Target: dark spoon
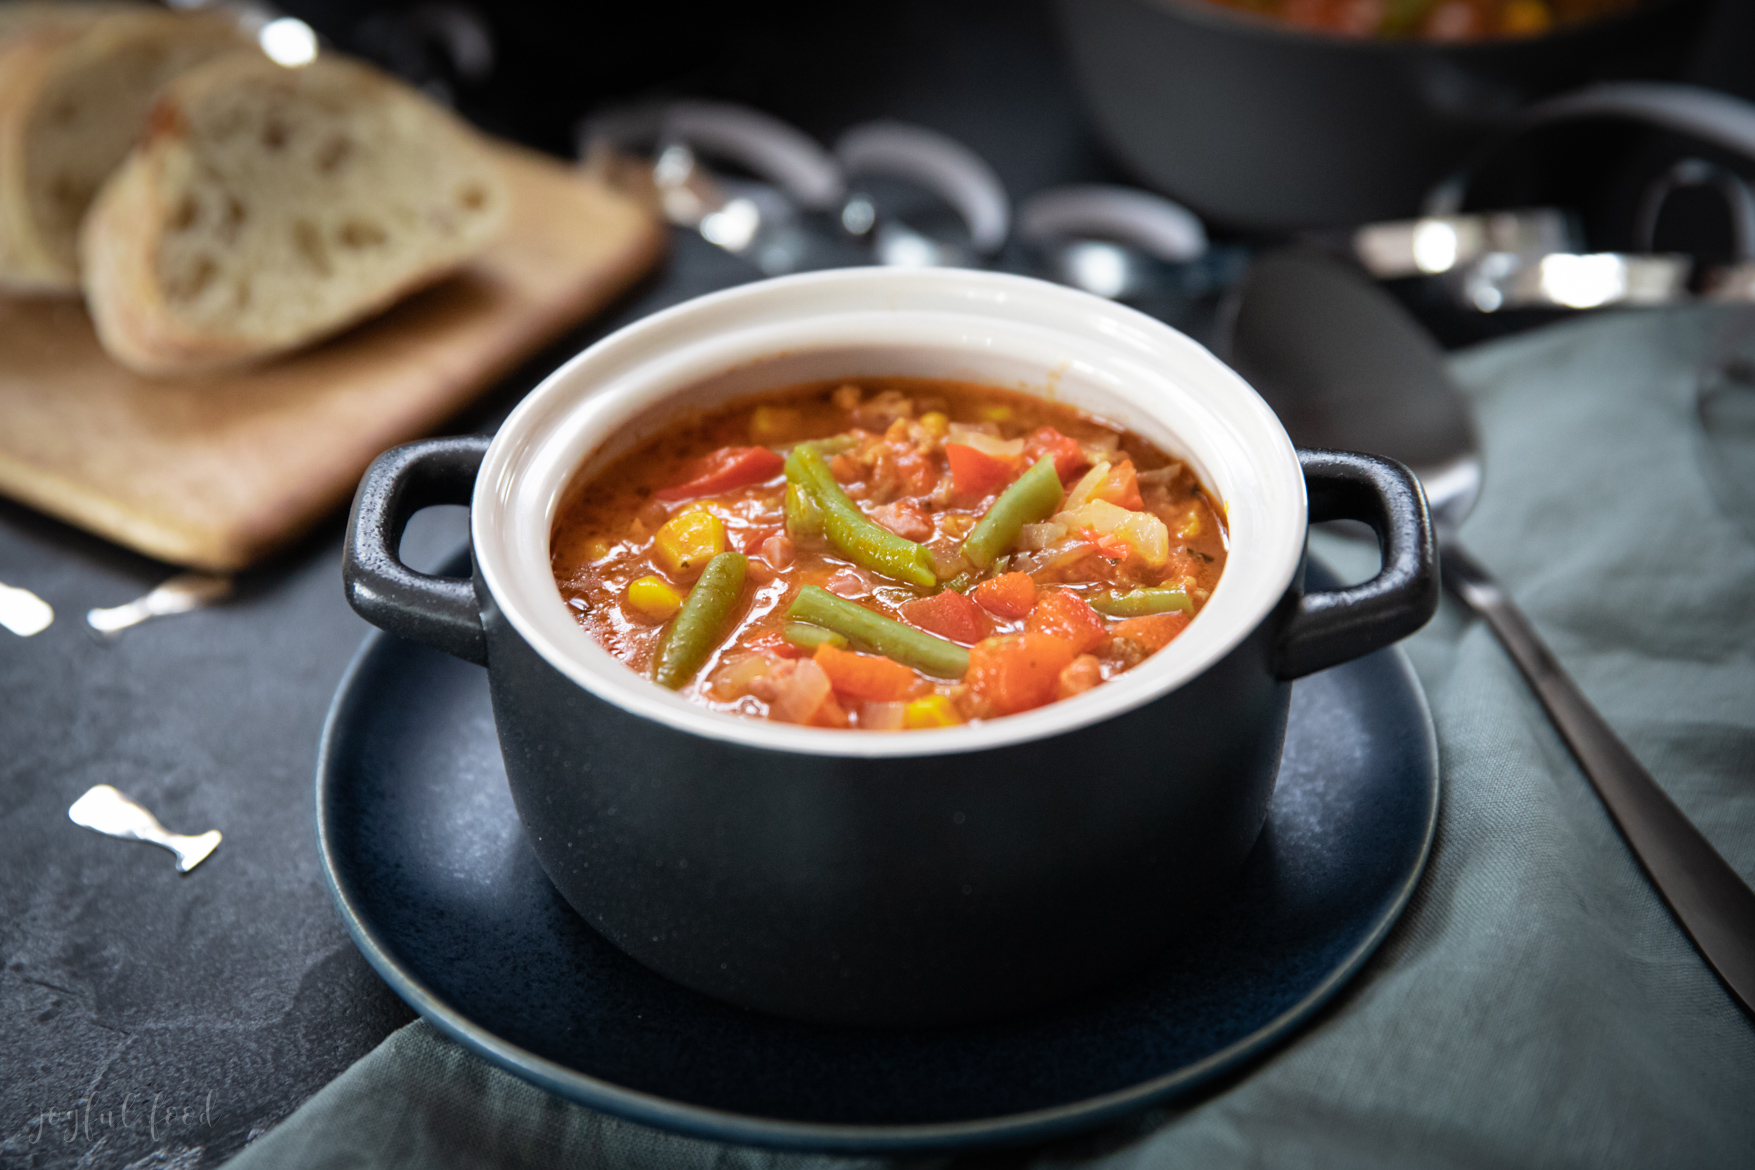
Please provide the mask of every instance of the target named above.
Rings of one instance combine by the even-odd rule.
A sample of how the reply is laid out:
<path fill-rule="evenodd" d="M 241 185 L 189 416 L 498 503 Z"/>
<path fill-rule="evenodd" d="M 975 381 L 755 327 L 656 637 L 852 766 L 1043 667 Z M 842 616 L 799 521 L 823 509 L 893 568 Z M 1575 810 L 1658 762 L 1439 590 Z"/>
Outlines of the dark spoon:
<path fill-rule="evenodd" d="M 1457 531 L 1478 497 L 1482 476 L 1481 446 L 1467 406 L 1451 381 L 1438 346 L 1419 323 L 1386 293 L 1346 265 L 1312 253 L 1293 251 L 1265 255 L 1253 264 L 1228 305 L 1228 359 L 1277 411 L 1296 444 L 1367 451 L 1400 459 L 1417 474 L 1428 492 L 1440 544 L 1444 586 L 1488 623 L 1538 697 L 1641 865 L 1692 941 L 1744 1010 L 1755 1014 L 1755 894 L 1661 789 L 1574 684 L 1505 591 L 1460 545 Z"/>

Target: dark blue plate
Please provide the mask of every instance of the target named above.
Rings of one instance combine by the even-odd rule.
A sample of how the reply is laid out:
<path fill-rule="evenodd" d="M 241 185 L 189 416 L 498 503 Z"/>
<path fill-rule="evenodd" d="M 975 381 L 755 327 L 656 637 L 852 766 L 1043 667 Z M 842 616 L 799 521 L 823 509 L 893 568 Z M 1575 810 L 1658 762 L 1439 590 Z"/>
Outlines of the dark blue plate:
<path fill-rule="evenodd" d="M 981 1027 L 913 1032 L 834 1030 L 751 1013 L 697 995 L 639 966 L 590 929 L 553 890 L 529 849 L 506 787 L 484 671 L 438 652 L 376 633 L 367 639 L 341 683 L 328 717 L 316 773 L 318 834 L 327 874 L 348 929 L 377 972 L 417 1011 L 458 1041 L 519 1076 L 577 1102 L 648 1124 L 731 1142 L 802 1148 L 877 1151 L 1027 1141 L 1086 1127 L 1189 1090 L 1257 1055 L 1316 1011 L 1365 961 L 1397 918 L 1422 872 L 1436 821 L 1438 782 L 1435 734 L 1422 692 L 1402 652 L 1392 649 L 1300 681 L 1294 687 L 1285 753 L 1266 827 L 1237 885 L 1183 951 L 1125 985 L 1051 1013 Z"/>

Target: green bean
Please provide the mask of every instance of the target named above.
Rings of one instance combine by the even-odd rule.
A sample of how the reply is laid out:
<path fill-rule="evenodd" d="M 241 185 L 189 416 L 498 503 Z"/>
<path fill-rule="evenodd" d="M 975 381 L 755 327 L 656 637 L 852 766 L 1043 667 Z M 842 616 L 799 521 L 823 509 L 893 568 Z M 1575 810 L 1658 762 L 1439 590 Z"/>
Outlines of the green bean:
<path fill-rule="evenodd" d="M 850 449 L 858 444 L 858 440 L 854 435 L 845 433 L 820 439 L 803 441 L 794 446 L 808 448 L 827 456 L 840 453 Z"/>
<path fill-rule="evenodd" d="M 987 577 L 985 570 L 972 569 L 960 574 L 944 583 L 944 588 L 960 593 L 965 594 Z"/>
<path fill-rule="evenodd" d="M 938 583 L 928 551 L 921 545 L 890 532 L 866 518 L 837 483 L 819 451 L 802 443 L 789 454 L 785 467 L 787 480 L 807 493 L 822 513 L 824 534 L 841 553 L 860 566 L 924 589 L 935 589 Z"/>
<path fill-rule="evenodd" d="M 820 537 L 823 533 L 823 515 L 812 494 L 798 483 L 789 483 L 784 496 L 785 524 L 787 532 L 795 542 Z"/>
<path fill-rule="evenodd" d="M 845 649 L 848 645 L 848 639 L 841 634 L 817 625 L 801 622 L 787 622 L 783 629 L 783 636 L 786 641 L 803 649 L 814 651 L 819 645 L 828 644 L 838 649 Z"/>
<path fill-rule="evenodd" d="M 1156 587 L 1135 589 L 1127 592 L 1107 591 L 1090 596 L 1089 603 L 1098 612 L 1112 617 L 1127 618 L 1178 611 L 1193 614 L 1194 605 L 1189 595 L 1183 588 Z"/>
<path fill-rule="evenodd" d="M 1038 522 L 1052 515 L 1063 498 L 1062 484 L 1052 456 L 1044 456 L 1005 490 L 981 519 L 962 545 L 963 553 L 970 561 L 983 568 L 991 567 L 999 556 L 1010 551 L 1025 524 Z"/>
<path fill-rule="evenodd" d="M 789 620 L 818 625 L 865 645 L 891 659 L 939 678 L 959 679 L 967 672 L 969 652 L 956 644 L 883 616 L 814 585 L 805 585 L 785 614 Z"/>
<path fill-rule="evenodd" d="M 724 629 L 741 599 L 747 566 L 747 558 L 739 553 L 723 552 L 710 559 L 662 637 L 655 657 L 654 680 L 673 690 L 683 686 L 697 673 L 724 633 Z"/>

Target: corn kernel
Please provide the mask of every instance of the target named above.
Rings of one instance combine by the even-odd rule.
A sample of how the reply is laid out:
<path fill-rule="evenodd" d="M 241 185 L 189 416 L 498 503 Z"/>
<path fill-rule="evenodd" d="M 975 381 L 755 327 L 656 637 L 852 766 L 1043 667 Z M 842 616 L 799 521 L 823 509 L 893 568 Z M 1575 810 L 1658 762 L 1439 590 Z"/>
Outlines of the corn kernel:
<path fill-rule="evenodd" d="M 923 415 L 919 420 L 922 427 L 932 436 L 941 438 L 948 434 L 949 421 L 947 415 L 940 411 L 930 411 Z"/>
<path fill-rule="evenodd" d="M 752 413 L 748 423 L 751 442 L 764 445 L 783 442 L 795 436 L 802 424 L 802 411 L 796 408 L 763 405 L 758 407 Z"/>
<path fill-rule="evenodd" d="M 904 721 L 906 729 L 925 729 L 954 726 L 962 722 L 954 706 L 946 696 L 939 694 L 931 694 L 908 702 L 904 712 Z"/>
<path fill-rule="evenodd" d="M 979 407 L 978 414 L 983 421 L 999 423 L 1010 420 L 1014 413 L 1011 407 L 998 404 L 991 404 Z"/>
<path fill-rule="evenodd" d="M 586 553 L 588 560 L 594 563 L 606 559 L 612 551 L 612 546 L 606 538 L 596 537 L 587 542 Z"/>
<path fill-rule="evenodd" d="M 660 578 L 649 575 L 630 582 L 626 593 L 628 604 L 634 609 L 645 616 L 658 621 L 668 620 L 680 609 L 683 598 L 674 588 Z"/>
<path fill-rule="evenodd" d="M 1200 535 L 1202 531 L 1202 525 L 1198 511 L 1191 510 L 1179 526 L 1176 534 L 1179 538 L 1186 539 L 1192 538 Z"/>

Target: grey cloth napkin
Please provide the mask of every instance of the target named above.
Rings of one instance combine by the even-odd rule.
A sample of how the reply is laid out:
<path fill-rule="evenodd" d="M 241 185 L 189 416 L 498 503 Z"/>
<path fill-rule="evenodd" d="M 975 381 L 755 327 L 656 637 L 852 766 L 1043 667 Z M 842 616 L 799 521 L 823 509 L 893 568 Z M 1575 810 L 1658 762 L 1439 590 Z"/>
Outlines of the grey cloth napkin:
<path fill-rule="evenodd" d="M 1001 1158 L 1008 1165 L 1752 1167 L 1755 1163 L 1755 1030 L 1699 959 L 1646 881 L 1545 717 L 1488 631 L 1447 603 L 1436 622 L 1407 644 L 1437 719 L 1444 783 L 1440 825 L 1429 868 L 1410 907 L 1375 959 L 1312 1025 L 1216 1092 L 1099 1134 Z M 1477 408 L 1488 455 L 1487 488 L 1464 539 L 1504 581 L 1603 715 L 1745 879 L 1755 878 L 1755 520 L 1749 514 L 1755 433 L 1743 386 L 1722 387 L 1702 427 L 1697 378 L 1741 342 L 1755 350 L 1755 315 L 1696 309 L 1594 317 L 1480 347 L 1456 357 L 1453 369 Z M 398 1032 L 236 1159 L 235 1167 L 852 1166 L 861 1160 L 768 1153 L 673 1136 L 570 1105 L 497 1070 L 418 1022 Z M 1369 549 L 1321 538 L 1320 553 L 1363 577 L 1375 561 Z"/>

